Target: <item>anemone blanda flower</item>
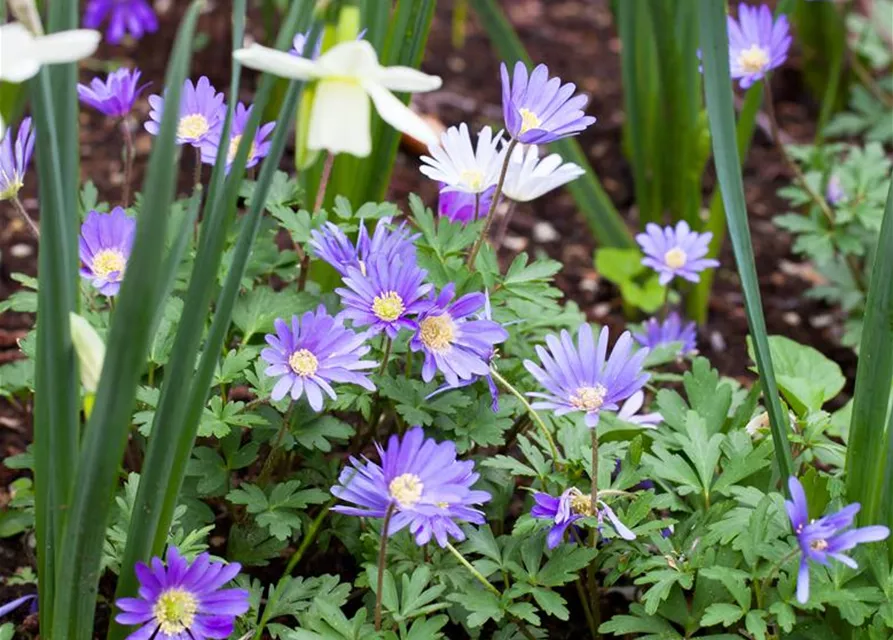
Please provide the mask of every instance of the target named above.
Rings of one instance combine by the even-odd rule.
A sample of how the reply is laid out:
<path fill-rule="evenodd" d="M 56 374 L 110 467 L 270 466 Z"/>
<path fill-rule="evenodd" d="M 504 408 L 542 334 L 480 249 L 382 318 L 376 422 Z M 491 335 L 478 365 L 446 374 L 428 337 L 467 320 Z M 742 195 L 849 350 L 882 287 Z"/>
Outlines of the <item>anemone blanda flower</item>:
<path fill-rule="evenodd" d="M 609 334 L 608 327 L 602 327 L 597 346 L 593 341 L 592 328 L 587 324 L 582 324 L 578 331 L 578 345 L 575 346 L 569 333 L 563 330 L 559 338 L 554 335 L 546 336 L 547 349 L 541 346 L 535 347 L 543 366 L 528 360 L 524 361 L 524 366 L 545 389 L 547 393 L 533 392 L 527 394 L 538 399 L 531 405 L 535 409 L 551 409 L 559 416 L 579 411 L 584 412 L 586 425 L 592 428 L 597 427 L 601 410 L 617 411 L 619 403 L 643 387 L 650 376 L 642 371 L 642 364 L 649 350 L 644 348 L 635 353 L 630 352 L 633 340 L 628 332 L 624 332 L 617 341 L 610 355 L 606 360 Z"/>
<path fill-rule="evenodd" d="M 547 545 L 549 549 L 555 549 L 563 540 L 567 528 L 580 519 L 593 515 L 591 496 L 584 494 L 576 486 L 564 491 L 558 498 L 543 492 L 538 492 L 533 495 L 535 503 L 530 513 L 533 518 L 551 520 L 553 524 L 547 535 Z M 600 507 L 597 511 L 598 527 L 600 532 L 606 516 L 616 533 L 623 539 L 632 540 L 636 538 L 635 534 L 622 523 L 610 507 L 603 501 L 599 499 L 596 504 Z"/>
<path fill-rule="evenodd" d="M 637 413 L 643 408 L 645 395 L 643 391 L 639 390 L 632 394 L 628 399 L 624 401 L 617 414 L 618 418 L 626 422 L 640 425 L 646 428 L 655 428 L 663 419 L 662 414 L 655 412 L 644 414 Z"/>
<path fill-rule="evenodd" d="M 418 328 L 410 343 L 412 351 L 423 351 L 425 356 L 422 371 L 423 381 L 430 382 L 437 370 L 442 372 L 448 385 L 455 386 L 460 382 L 489 374 L 490 362 L 496 345 L 508 339 L 508 333 L 498 323 L 485 319 L 468 319 L 484 307 L 486 299 L 483 293 L 472 293 L 455 300 L 455 285 L 451 283 L 444 287 L 439 295 L 432 291 L 429 299 L 421 310 L 417 319 Z"/>
<path fill-rule="evenodd" d="M 363 517 L 384 518 L 390 507 L 393 512 L 386 535 L 390 536 L 408 526 L 418 545 L 426 544 L 433 536 L 443 548 L 450 537 L 461 541 L 466 537 L 455 521 L 483 524 L 484 516 L 477 506 L 492 499 L 488 492 L 471 489 L 480 476 L 474 470 L 474 462 L 456 460 L 456 447 L 452 441 L 439 442 L 426 438 L 421 428 L 417 427 L 409 430 L 401 440 L 397 435 L 391 435 L 386 450 L 376 443 L 381 464 L 351 457 L 351 465 L 342 470 L 338 482 L 331 490 L 334 497 L 357 506 L 336 505 L 332 510 L 347 515 Z"/>
<path fill-rule="evenodd" d="M 119 291 L 130 255 L 136 230 L 136 220 L 128 216 L 121 207 L 115 207 L 110 213 L 106 214 L 90 211 L 81 227 L 79 246 L 79 253 L 82 264 L 80 272 L 83 277 L 91 280 L 93 285 L 105 296 L 115 296 Z"/>
<path fill-rule="evenodd" d="M 276 333 L 267 335 L 265 339 L 270 346 L 262 351 L 261 358 L 270 365 L 265 371 L 265 375 L 279 378 L 270 396 L 275 402 L 290 394 L 293 401 L 305 394 L 310 405 L 317 412 L 323 408 L 323 393 L 333 399 L 337 397 L 331 382 L 356 384 L 370 391 L 376 389 L 365 370 L 375 368 L 376 362 L 361 359 L 371 350 L 365 343 L 366 335 L 357 333 L 343 326 L 342 320 L 328 314 L 324 306 L 320 306 L 316 312 L 308 311 L 300 317 L 293 315 L 290 326 L 282 318 L 274 321 Z"/>
<path fill-rule="evenodd" d="M 101 39 L 101 33 L 91 29 L 80 29 L 57 32 L 46 35 L 36 36 L 24 25 L 18 21 L 0 25 L 0 79 L 12 83 L 20 83 L 35 76 L 43 65 L 75 62 L 93 54 Z M 0 137 L 2 137 L 2 126 L 0 126 Z"/>
<path fill-rule="evenodd" d="M 731 17 L 727 17 L 729 44 L 729 53 L 731 77 L 739 80 L 740 88 L 746 89 L 764 77 L 767 72 L 780 66 L 785 62 L 792 40 L 787 18 L 781 14 L 775 21 L 767 4 L 753 7 L 740 2 L 738 10 L 738 21 Z"/>
<path fill-rule="evenodd" d="M 165 563 L 158 557 L 153 557 L 149 565 L 139 562 L 134 569 L 140 585 L 138 598 L 121 598 L 115 602 L 120 611 L 115 618 L 118 623 L 127 626 L 141 626 L 127 640 L 144 640 L 150 638 L 161 640 L 184 640 L 225 639 L 233 633 L 235 618 L 249 610 L 249 592 L 242 589 L 221 589 L 241 571 L 240 563 L 225 564 L 212 561 L 207 553 L 199 554 L 192 563 L 182 557 L 177 549 L 171 545 L 167 551 Z"/>
<path fill-rule="evenodd" d="M 827 515 L 813 521 L 809 519 L 808 506 L 803 488 L 795 476 L 788 478 L 788 484 L 791 500 L 784 502 L 802 554 L 799 569 L 797 583 L 797 598 L 800 603 L 806 603 L 809 598 L 809 561 L 828 566 L 830 557 L 854 569 L 858 568 L 857 562 L 842 552 L 850 550 L 859 544 L 884 540 L 889 536 L 890 530 L 885 526 L 869 526 L 846 530 L 851 525 L 860 508 L 860 503 L 850 504 L 836 513 Z"/>
<path fill-rule="evenodd" d="M 508 69 L 503 62 L 501 69 L 503 113 L 507 131 L 512 138 L 523 144 L 543 144 L 580 133 L 596 121 L 594 117 L 584 115 L 583 108 L 588 101 L 588 96 L 581 94 L 573 97 L 577 87 L 572 83 L 562 84 L 559 77 L 549 78 L 548 66 L 539 64 L 529 75 L 525 64 L 519 60 L 514 67 L 513 76 L 510 81 Z"/>
<path fill-rule="evenodd" d="M 189 79 L 185 80 L 181 96 L 176 144 L 188 144 L 200 149 L 208 140 L 219 137 L 226 115 L 223 93 L 218 93 L 206 76 L 201 76 L 195 86 Z M 158 135 L 163 115 L 165 99 L 158 95 L 151 95 L 148 99 L 151 108 L 149 121 L 145 123 L 145 129 L 153 135 Z"/>
<path fill-rule="evenodd" d="M 360 157 L 367 157 L 371 151 L 370 99 L 383 120 L 395 128 L 426 144 L 434 144 L 436 137 L 428 124 L 391 92 L 427 92 L 440 88 L 442 80 L 408 67 L 381 67 L 374 47 L 368 41 L 358 40 L 338 44 L 314 60 L 254 44 L 248 48 L 235 51 L 233 57 L 247 67 L 292 79 L 317 81 L 310 116 L 307 148 L 311 150 L 327 150 L 333 153 L 345 152 Z"/>
<path fill-rule="evenodd" d="M 137 41 L 147 33 L 155 33 L 158 28 L 158 21 L 155 12 L 150 3 L 145 0 L 90 0 L 84 14 L 84 26 L 97 29 L 108 19 L 106 34 L 108 41 L 114 44 L 120 43 L 127 34 Z"/>
<path fill-rule="evenodd" d="M 826 189 L 826 198 L 829 204 L 835 206 L 845 201 L 847 195 L 840 178 L 838 174 L 832 174 L 829 179 Z"/>
<path fill-rule="evenodd" d="M 226 165 L 228 172 L 234 160 L 252 112 L 254 105 L 247 107 L 240 101 L 236 106 L 234 111 L 229 140 L 227 144 Z M 255 167 L 270 152 L 271 142 L 267 139 L 275 126 L 275 122 L 269 122 L 258 127 L 250 148 L 245 168 Z M 222 127 L 211 134 L 201 146 L 202 162 L 212 165 L 215 163 L 221 139 Z"/>
<path fill-rule="evenodd" d="M 398 256 L 391 259 L 376 256 L 365 263 L 365 270 L 350 266 L 343 282 L 347 287 L 336 289 L 344 307 L 343 314 L 360 327 L 368 326 L 372 335 L 384 331 L 389 338 L 395 338 L 401 329 L 416 330 L 417 324 L 411 317 L 427 306 L 423 297 L 432 289 L 431 285 L 423 282 L 427 272 L 416 265 L 415 260 L 404 259 Z"/>
<path fill-rule="evenodd" d="M 446 218 L 453 222 L 466 224 L 474 220 L 476 214 L 478 218 L 486 216 L 490 208 L 495 191 L 495 184 L 479 195 L 479 201 L 475 202 L 477 195 L 461 191 L 448 190 L 446 183 L 441 183 L 438 202 L 438 215 Z"/>
<path fill-rule="evenodd" d="M 688 224 L 684 220 L 678 222 L 675 228 L 671 226 L 663 228 L 653 223 L 646 224 L 646 232 L 637 235 L 636 239 L 645 254 L 642 264 L 655 270 L 659 275 L 659 283 L 664 286 L 677 276 L 692 282 L 698 282 L 700 278 L 699 273 L 705 269 L 719 266 L 718 260 L 705 258 L 713 234 L 709 232 L 699 234 L 691 230 Z"/>
<path fill-rule="evenodd" d="M 656 317 L 650 318 L 644 323 L 642 332 L 633 335 L 638 343 L 653 350 L 658 347 L 673 343 L 682 343 L 679 355 L 685 355 L 697 351 L 697 331 L 695 322 L 683 323 L 681 316 L 674 311 L 669 313 L 663 321 Z"/>
<path fill-rule="evenodd" d="M 574 163 L 563 163 L 561 156 L 557 154 L 552 154 L 541 159 L 538 156 L 538 149 L 534 144 L 525 149 L 518 146 L 512 154 L 503 187 L 503 194 L 508 198 L 517 202 L 529 202 L 585 174 L 585 170 Z"/>
<path fill-rule="evenodd" d="M 108 74 L 104 81 L 97 77 L 91 80 L 90 85 L 78 84 L 77 90 L 80 101 L 96 109 L 109 117 L 118 118 L 128 115 L 131 111 L 136 100 L 149 83 L 139 86 L 141 71 L 122 68 Z"/>
<path fill-rule="evenodd" d="M 443 133 L 439 144 L 429 146 L 430 156 L 422 156 L 422 165 L 419 170 L 430 179 L 444 183 L 443 191 L 459 191 L 471 194 L 481 194 L 496 185 L 505 156 L 506 149 L 499 150 L 502 133 L 498 133 L 494 136 L 491 127 L 484 127 L 478 135 L 476 149 L 473 144 L 466 124 L 462 123 L 457 127 L 451 127 Z"/>
<path fill-rule="evenodd" d="M 378 220 L 371 238 L 366 228 L 365 221 L 361 219 L 356 246 L 337 225 L 327 222 L 322 228 L 311 231 L 310 244 L 316 256 L 322 259 L 332 266 L 343 276 L 348 275 L 349 267 L 357 268 L 364 274 L 366 262 L 371 259 L 383 259 L 390 260 L 396 256 L 407 262 L 414 262 L 416 253 L 414 242 L 421 234 L 411 234 L 404 221 L 392 229 L 392 218 L 386 217 Z"/>
<path fill-rule="evenodd" d="M 35 140 L 31 117 L 23 119 L 15 136 L 10 130 L 0 143 L 0 201 L 15 198 L 24 184 L 24 177 L 34 150 Z"/>

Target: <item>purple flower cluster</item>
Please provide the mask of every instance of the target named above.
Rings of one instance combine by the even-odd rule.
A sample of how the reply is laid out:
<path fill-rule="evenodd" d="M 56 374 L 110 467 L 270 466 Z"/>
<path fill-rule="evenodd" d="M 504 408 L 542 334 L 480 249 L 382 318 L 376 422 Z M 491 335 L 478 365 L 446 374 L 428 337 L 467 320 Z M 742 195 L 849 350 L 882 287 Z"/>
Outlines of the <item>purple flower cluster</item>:
<path fill-rule="evenodd" d="M 367 262 L 371 259 L 383 258 L 389 260 L 396 258 L 406 262 L 414 262 L 416 253 L 414 242 L 421 234 L 411 234 L 404 222 L 391 229 L 392 219 L 387 217 L 379 220 L 372 235 L 368 234 L 364 221 L 360 222 L 356 246 L 337 225 L 327 222 L 322 228 L 311 231 L 310 245 L 313 249 L 316 256 L 324 260 L 339 272 L 342 276 L 346 276 L 351 268 L 359 269 L 364 274 Z"/>
<path fill-rule="evenodd" d="M 108 19 L 106 38 L 112 44 L 119 44 L 127 34 L 135 40 L 139 40 L 147 33 L 155 33 L 158 29 L 158 20 L 152 5 L 148 0 L 89 0 L 84 15 L 83 23 L 86 28 L 97 29 Z"/>
<path fill-rule="evenodd" d="M 596 499 L 596 510 L 593 510 L 591 496 L 584 494 L 575 487 L 565 490 L 558 498 L 543 492 L 538 492 L 533 495 L 535 503 L 530 513 L 533 518 L 549 520 L 553 523 L 547 535 L 547 545 L 549 549 L 555 549 L 563 540 L 567 529 L 577 521 L 590 516 L 596 516 L 598 523 L 598 530 L 602 531 L 604 519 L 608 519 L 617 535 L 626 540 L 633 540 L 637 537 L 631 530 L 622 523 L 611 508 L 602 500 Z"/>
<path fill-rule="evenodd" d="M 691 354 L 697 350 L 697 331 L 695 322 L 684 323 L 680 315 L 671 311 L 663 321 L 657 318 L 651 318 L 644 323 L 642 332 L 634 334 L 634 337 L 639 344 L 652 350 L 662 346 L 674 343 L 681 343 L 679 355 Z"/>

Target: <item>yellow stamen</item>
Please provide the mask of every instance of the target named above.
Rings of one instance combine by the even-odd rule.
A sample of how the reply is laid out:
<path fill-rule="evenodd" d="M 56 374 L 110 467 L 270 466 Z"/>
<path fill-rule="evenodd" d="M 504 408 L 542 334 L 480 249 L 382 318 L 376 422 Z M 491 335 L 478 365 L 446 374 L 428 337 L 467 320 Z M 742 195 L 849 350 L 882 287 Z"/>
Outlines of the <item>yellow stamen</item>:
<path fill-rule="evenodd" d="M 241 143 L 242 135 L 240 134 L 232 137 L 228 148 L 227 159 L 227 163 L 231 164 L 234 160 L 238 150 L 239 144 Z M 247 160 L 249 162 L 257 155 L 256 143 L 252 142 Z"/>
<path fill-rule="evenodd" d="M 301 377 L 309 377 L 314 375 L 318 369 L 318 361 L 313 353 L 306 349 L 302 349 L 293 353 L 289 359 L 289 365 L 294 373 Z"/>
<path fill-rule="evenodd" d="M 121 251 L 117 249 L 103 249 L 95 254 L 91 266 L 93 273 L 97 276 L 112 281 L 121 281 L 126 264 L 126 259 Z M 112 273 L 116 273 L 116 276 L 109 278 Z"/>
<path fill-rule="evenodd" d="M 664 258 L 665 264 L 672 269 L 678 269 L 683 267 L 687 261 L 687 255 L 680 247 L 676 247 L 671 249 L 665 253 Z"/>
<path fill-rule="evenodd" d="M 387 322 L 392 322 L 399 318 L 405 310 L 403 301 L 399 294 L 394 291 L 387 291 L 378 295 L 373 299 L 372 310 L 375 316 L 381 320 Z"/>
<path fill-rule="evenodd" d="M 167 635 L 177 635 L 189 629 L 193 623 L 198 607 L 198 602 L 194 595 L 182 589 L 173 588 L 165 591 L 160 594 L 153 608 L 153 614 L 161 633 Z"/>
<path fill-rule="evenodd" d="M 768 51 L 755 43 L 748 48 L 741 51 L 738 56 L 738 64 L 742 70 L 748 73 L 760 73 L 765 71 L 770 62 Z"/>
<path fill-rule="evenodd" d="M 607 390 L 601 383 L 591 387 L 581 387 L 576 390 L 575 394 L 570 397 L 570 402 L 573 407 L 588 412 L 598 410 L 604 403 L 605 398 L 607 394 Z"/>
<path fill-rule="evenodd" d="M 584 516 L 589 516 L 593 515 L 592 503 L 591 496 L 584 494 L 577 489 L 571 491 L 571 510 L 576 514 Z"/>
<path fill-rule="evenodd" d="M 177 132 L 178 137 L 185 139 L 190 139 L 194 140 L 199 138 L 206 134 L 210 129 L 210 124 L 206 118 L 200 114 L 193 114 L 184 117 L 179 121 Z"/>
<path fill-rule="evenodd" d="M 477 192 L 482 190 L 484 185 L 484 177 L 482 172 L 478 170 L 463 170 L 460 174 L 460 182 L 473 191 Z"/>
<path fill-rule="evenodd" d="M 420 501 L 424 486 L 417 474 L 405 473 L 393 479 L 389 485 L 389 492 L 391 497 L 398 503 L 401 508 L 411 508 Z"/>
<path fill-rule="evenodd" d="M 522 107 L 519 111 L 522 118 L 522 125 L 519 133 L 523 134 L 530 130 L 539 128 L 541 124 L 540 118 L 530 110 Z"/>
<path fill-rule="evenodd" d="M 423 344 L 432 351 L 441 352 L 448 350 L 452 345 L 455 338 L 455 325 L 448 313 L 443 315 L 427 317 L 420 322 L 420 338 Z"/>
<path fill-rule="evenodd" d="M 829 543 L 823 539 L 819 539 L 811 542 L 810 545 L 811 548 L 816 551 L 825 551 L 829 547 Z"/>

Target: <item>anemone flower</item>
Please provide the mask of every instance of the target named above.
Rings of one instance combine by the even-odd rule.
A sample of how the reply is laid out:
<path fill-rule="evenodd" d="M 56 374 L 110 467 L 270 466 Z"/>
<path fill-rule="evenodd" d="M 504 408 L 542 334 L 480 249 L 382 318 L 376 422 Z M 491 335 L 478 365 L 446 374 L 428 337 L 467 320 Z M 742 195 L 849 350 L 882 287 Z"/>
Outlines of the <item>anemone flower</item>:
<path fill-rule="evenodd" d="M 419 238 L 421 234 L 411 234 L 404 221 L 392 228 L 392 217 L 379 218 L 371 237 L 366 228 L 365 221 L 361 221 L 356 246 L 337 225 L 327 222 L 322 228 L 311 231 L 310 245 L 313 249 L 315 255 L 328 263 L 343 276 L 348 275 L 349 268 L 357 268 L 364 274 L 366 263 L 372 259 L 383 259 L 389 261 L 397 257 L 404 261 L 414 262 L 416 253 L 414 242 Z"/>
<path fill-rule="evenodd" d="M 441 137 L 440 143 L 429 147 L 430 156 L 422 156 L 422 165 L 419 169 L 424 175 L 445 185 L 441 190 L 458 191 L 470 194 L 482 194 L 496 185 L 504 162 L 506 148 L 500 149 L 501 131 L 494 136 L 491 127 L 484 127 L 478 135 L 476 147 L 472 142 L 467 125 L 463 123 L 456 127 L 450 127 Z"/>
<path fill-rule="evenodd" d="M 740 2 L 738 9 L 738 21 L 730 16 L 727 19 L 729 42 L 729 54 L 731 77 L 739 80 L 740 88 L 747 89 L 755 82 L 764 78 L 769 71 L 780 66 L 785 62 L 792 40 L 787 19 L 783 14 L 773 21 L 772 12 L 766 4 L 752 7 Z"/>
<path fill-rule="evenodd" d="M 90 211 L 81 227 L 79 246 L 79 252 L 82 265 L 80 272 L 83 277 L 91 280 L 93 285 L 102 294 L 110 297 L 116 295 L 119 291 L 130 255 L 136 230 L 136 220 L 128 216 L 121 207 L 115 207 L 110 213 L 106 214 Z"/>
<path fill-rule="evenodd" d="M 185 80 L 179 107 L 179 119 L 176 142 L 180 145 L 187 144 L 200 149 L 208 140 L 219 137 L 226 113 L 223 94 L 217 92 L 206 76 L 201 76 L 195 86 L 189 79 Z M 159 134 L 166 99 L 158 95 L 151 95 L 148 100 L 151 107 L 150 120 L 145 123 L 145 129 L 154 136 Z"/>
<path fill-rule="evenodd" d="M 640 425 L 646 428 L 655 428 L 663 419 L 662 415 L 658 412 L 654 412 L 643 414 L 638 413 L 643 408 L 645 395 L 643 391 L 639 390 L 632 394 L 629 398 L 625 400 L 617 414 L 618 418 L 626 422 Z"/>
<path fill-rule="evenodd" d="M 11 132 L 0 141 L 0 201 L 15 198 L 24 185 L 24 177 L 34 150 L 35 140 L 31 117 L 23 119 L 15 136 Z"/>
<path fill-rule="evenodd" d="M 526 150 L 518 146 L 512 154 L 503 187 L 503 194 L 511 200 L 518 202 L 529 202 L 585 174 L 585 170 L 574 163 L 564 163 L 560 155 L 554 153 L 539 160 L 537 146 L 531 145 Z"/>
<path fill-rule="evenodd" d="M 97 77 L 92 80 L 89 85 L 78 84 L 77 89 L 79 98 L 81 102 L 90 106 L 107 116 L 114 118 L 122 118 L 130 113 L 136 100 L 148 84 L 139 85 L 141 71 L 122 68 L 108 74 L 104 81 Z"/>
<path fill-rule="evenodd" d="M 227 173 L 235 158 L 254 106 L 247 107 L 240 102 L 235 106 L 225 160 Z M 261 160 L 268 155 L 271 147 L 271 142 L 268 138 L 275 126 L 275 122 L 269 122 L 258 127 L 250 147 L 245 169 L 255 167 Z M 212 165 L 215 163 L 221 141 L 222 127 L 215 130 L 214 134 L 210 135 L 201 146 L 202 162 Z"/>
<path fill-rule="evenodd" d="M 595 503 L 600 507 L 595 514 L 592 508 L 591 495 L 583 494 L 576 486 L 564 491 L 558 498 L 543 492 L 534 493 L 535 504 L 530 513 L 532 518 L 550 520 L 554 522 L 547 535 L 547 545 L 549 549 L 554 549 L 563 541 L 566 530 L 577 521 L 589 516 L 597 515 L 599 531 L 601 531 L 604 518 L 607 517 L 617 535 L 626 540 L 633 540 L 637 537 L 631 530 L 622 523 L 610 507 L 600 499 Z"/>
<path fill-rule="evenodd" d="M 671 226 L 663 228 L 653 223 L 646 224 L 646 232 L 637 235 L 636 239 L 645 254 L 642 264 L 655 270 L 659 275 L 660 284 L 665 285 L 678 276 L 692 282 L 699 282 L 699 272 L 719 265 L 718 260 L 705 258 L 713 234 L 709 232 L 700 234 L 691 230 L 688 224 L 683 220 L 678 222 L 675 228 Z"/>
<path fill-rule="evenodd" d="M 670 312 L 663 321 L 656 317 L 648 319 L 644 324 L 642 333 L 633 334 L 638 343 L 653 350 L 662 346 L 674 343 L 681 343 L 679 355 L 685 355 L 693 353 L 697 350 L 697 331 L 695 322 L 683 323 L 681 316 L 675 312 Z"/>
<path fill-rule="evenodd" d="M 481 194 L 474 194 L 448 189 L 446 183 L 440 183 L 441 187 L 438 200 L 438 215 L 446 218 L 455 223 L 466 224 L 486 215 L 490 208 L 495 192 L 495 184 Z"/>
<path fill-rule="evenodd" d="M 139 40 L 147 33 L 155 33 L 158 29 L 158 20 L 154 10 L 148 0 L 89 0 L 84 15 L 84 26 L 91 28 L 98 28 L 108 19 L 106 34 L 109 42 L 116 45 L 123 40 L 125 35 L 129 34 L 134 40 Z"/>

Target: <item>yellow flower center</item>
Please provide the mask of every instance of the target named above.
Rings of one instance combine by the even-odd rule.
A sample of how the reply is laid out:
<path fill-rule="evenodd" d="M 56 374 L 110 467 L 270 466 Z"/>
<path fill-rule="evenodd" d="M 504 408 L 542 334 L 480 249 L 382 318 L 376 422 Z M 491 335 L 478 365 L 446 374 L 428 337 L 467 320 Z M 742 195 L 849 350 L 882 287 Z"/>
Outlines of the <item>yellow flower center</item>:
<path fill-rule="evenodd" d="M 318 361 L 312 352 L 306 349 L 302 349 L 292 353 L 289 359 L 289 365 L 294 373 L 301 377 L 309 377 L 314 375 L 318 369 Z"/>
<path fill-rule="evenodd" d="M 372 310 L 375 316 L 381 320 L 387 322 L 393 322 L 401 316 L 405 309 L 403 301 L 399 294 L 394 291 L 387 291 L 378 295 L 373 299 Z"/>
<path fill-rule="evenodd" d="M 520 134 L 523 134 L 530 130 L 539 128 L 541 124 L 540 118 L 534 113 L 528 109 L 522 107 L 519 111 L 522 118 L 522 125 L 520 130 Z"/>
<path fill-rule="evenodd" d="M 153 609 L 153 614 L 161 633 L 167 635 L 177 635 L 189 629 L 193 623 L 198 607 L 198 602 L 194 595 L 182 589 L 172 588 L 161 593 L 157 600 Z"/>
<path fill-rule="evenodd" d="M 110 281 L 119 281 L 122 279 L 124 270 L 126 265 L 126 259 L 120 250 L 116 249 L 103 249 L 95 254 L 91 266 L 93 271 L 96 276 L 104 278 Z M 116 273 L 116 276 L 109 278 L 112 273 Z"/>
<path fill-rule="evenodd" d="M 389 494 L 398 503 L 401 508 L 411 508 L 420 501 L 424 486 L 417 474 L 405 473 L 393 479 L 389 485 Z"/>
<path fill-rule="evenodd" d="M 0 201 L 10 199 L 17 195 L 18 193 L 24 185 L 22 178 L 14 170 L 11 176 L 4 169 L 0 168 L 0 182 L 4 182 L 8 186 L 2 191 L 0 191 Z"/>
<path fill-rule="evenodd" d="M 200 114 L 193 114 L 181 118 L 178 126 L 177 133 L 178 137 L 185 139 L 197 139 L 206 134 L 210 129 L 210 124 L 206 118 Z"/>
<path fill-rule="evenodd" d="M 241 134 L 232 137 L 228 148 L 227 159 L 227 163 L 231 164 L 234 160 L 241 142 L 242 136 Z M 256 156 L 257 149 L 256 148 L 256 144 L 252 142 L 247 160 L 250 161 Z"/>
<path fill-rule="evenodd" d="M 571 510 L 576 514 L 584 516 L 589 516 L 593 515 L 591 496 L 584 494 L 578 490 L 574 490 L 571 495 Z"/>
<path fill-rule="evenodd" d="M 474 191 L 481 191 L 484 186 L 484 177 L 482 172 L 478 170 L 463 170 L 460 174 L 460 181 L 468 188 Z"/>
<path fill-rule="evenodd" d="M 448 508 L 450 506 L 449 502 L 441 501 L 435 503 L 438 508 L 444 509 Z"/>
<path fill-rule="evenodd" d="M 770 62 L 768 51 L 759 45 L 753 44 L 748 48 L 741 51 L 738 57 L 738 63 L 742 70 L 748 73 L 759 73 L 765 71 Z"/>
<path fill-rule="evenodd" d="M 676 247 L 666 252 L 664 258 L 665 264 L 672 269 L 678 269 L 683 267 L 687 261 L 687 254 L 680 247 Z"/>
<path fill-rule="evenodd" d="M 829 544 L 826 540 L 822 539 L 811 541 L 810 546 L 814 551 L 824 551 L 828 548 Z"/>
<path fill-rule="evenodd" d="M 570 401 L 571 405 L 577 409 L 583 410 L 587 412 L 598 410 L 603 404 L 608 391 L 602 384 L 596 384 L 595 386 L 589 387 L 581 387 L 576 390 L 575 394 L 571 396 Z"/>
<path fill-rule="evenodd" d="M 455 325 L 448 314 L 428 317 L 420 322 L 420 338 L 423 344 L 431 351 L 442 352 L 448 350 L 451 346 L 455 338 Z"/>

